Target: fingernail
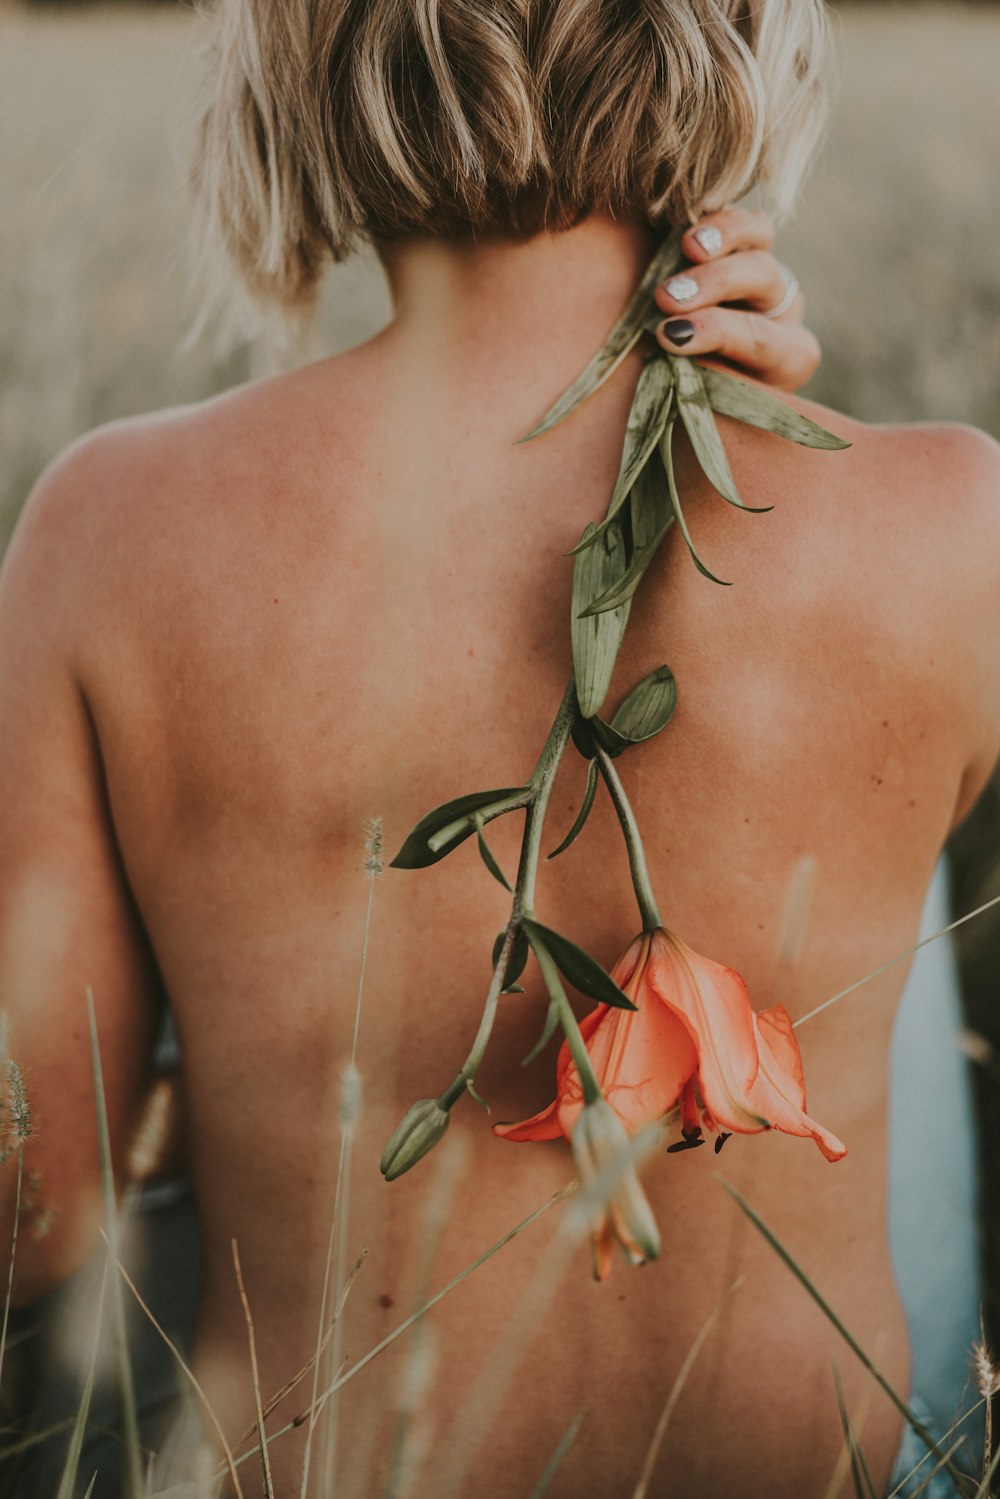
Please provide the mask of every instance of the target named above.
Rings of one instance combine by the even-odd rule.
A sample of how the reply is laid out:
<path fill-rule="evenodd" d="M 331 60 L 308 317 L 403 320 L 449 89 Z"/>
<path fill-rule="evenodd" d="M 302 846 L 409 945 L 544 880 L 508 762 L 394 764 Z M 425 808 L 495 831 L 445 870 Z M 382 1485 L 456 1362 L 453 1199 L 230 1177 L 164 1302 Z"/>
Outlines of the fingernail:
<path fill-rule="evenodd" d="M 694 236 L 707 255 L 712 256 L 717 254 L 721 251 L 723 244 L 721 232 L 714 226 L 706 226 L 695 231 Z"/>
<path fill-rule="evenodd" d="M 666 339 L 679 347 L 686 345 L 693 339 L 696 330 L 692 322 L 687 319 L 674 319 L 660 324 L 660 331 Z"/>
<path fill-rule="evenodd" d="M 680 303 L 686 303 L 693 299 L 698 293 L 698 282 L 687 276 L 681 275 L 671 279 L 666 284 L 665 290 L 674 300 Z"/>

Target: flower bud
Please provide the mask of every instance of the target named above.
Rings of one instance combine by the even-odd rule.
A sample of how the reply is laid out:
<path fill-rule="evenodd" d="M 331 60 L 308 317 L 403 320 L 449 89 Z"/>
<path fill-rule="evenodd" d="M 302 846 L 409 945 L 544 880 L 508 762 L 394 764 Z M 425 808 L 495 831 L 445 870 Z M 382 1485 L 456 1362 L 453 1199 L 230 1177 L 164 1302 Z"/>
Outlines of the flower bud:
<path fill-rule="evenodd" d="M 435 1099 L 423 1099 L 413 1104 L 392 1135 L 383 1152 L 379 1167 L 386 1180 L 393 1180 L 408 1170 L 427 1154 L 442 1138 L 448 1126 L 450 1115 Z"/>
<path fill-rule="evenodd" d="M 641 1264 L 660 1255 L 660 1237 L 651 1208 L 639 1181 L 635 1165 L 635 1148 L 621 1120 L 605 1099 L 601 1098 L 583 1108 L 572 1132 L 572 1147 L 577 1170 L 590 1210 L 594 1249 L 596 1278 L 603 1279 L 610 1267 L 612 1239 L 616 1240 L 632 1264 Z"/>

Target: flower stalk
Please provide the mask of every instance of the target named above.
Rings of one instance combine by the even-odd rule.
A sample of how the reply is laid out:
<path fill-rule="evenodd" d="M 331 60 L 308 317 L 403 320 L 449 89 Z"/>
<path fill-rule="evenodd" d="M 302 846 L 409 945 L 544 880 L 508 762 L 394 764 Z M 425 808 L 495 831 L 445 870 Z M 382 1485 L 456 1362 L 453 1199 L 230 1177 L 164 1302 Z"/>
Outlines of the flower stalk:
<path fill-rule="evenodd" d="M 595 758 L 607 788 L 621 827 L 628 855 L 631 877 L 644 931 L 651 933 L 663 925 L 653 891 L 642 841 L 637 822 L 612 759 L 599 745 L 595 745 Z"/>

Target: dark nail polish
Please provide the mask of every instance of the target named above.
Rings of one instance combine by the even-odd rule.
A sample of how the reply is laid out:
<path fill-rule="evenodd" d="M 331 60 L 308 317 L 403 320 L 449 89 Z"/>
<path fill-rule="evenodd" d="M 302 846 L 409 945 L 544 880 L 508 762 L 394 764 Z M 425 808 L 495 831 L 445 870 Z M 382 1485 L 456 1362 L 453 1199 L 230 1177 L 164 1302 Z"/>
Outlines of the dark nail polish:
<path fill-rule="evenodd" d="M 695 335 L 695 326 L 687 319 L 674 319 L 661 324 L 661 331 L 668 340 L 679 347 L 688 344 Z"/>

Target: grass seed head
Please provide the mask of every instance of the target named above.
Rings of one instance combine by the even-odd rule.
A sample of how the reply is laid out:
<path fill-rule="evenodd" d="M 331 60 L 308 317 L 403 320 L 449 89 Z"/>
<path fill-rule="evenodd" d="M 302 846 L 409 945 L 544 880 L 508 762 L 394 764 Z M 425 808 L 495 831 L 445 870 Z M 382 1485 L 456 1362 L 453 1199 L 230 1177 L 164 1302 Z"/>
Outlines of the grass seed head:
<path fill-rule="evenodd" d="M 382 827 L 383 819 L 381 815 L 375 815 L 369 821 L 366 828 L 364 844 L 365 855 L 364 868 L 369 877 L 373 879 L 382 875 L 384 867 L 383 856 L 383 836 Z"/>
<path fill-rule="evenodd" d="M 983 1338 L 973 1343 L 971 1360 L 974 1377 L 981 1396 L 987 1400 L 1000 1393 L 1000 1366 Z"/>
<path fill-rule="evenodd" d="M 20 1066 L 16 1060 L 10 1059 L 7 1063 L 7 1069 L 9 1090 L 8 1105 L 8 1130 L 11 1137 L 21 1144 L 30 1137 L 32 1130 L 32 1120 L 30 1106 Z"/>

